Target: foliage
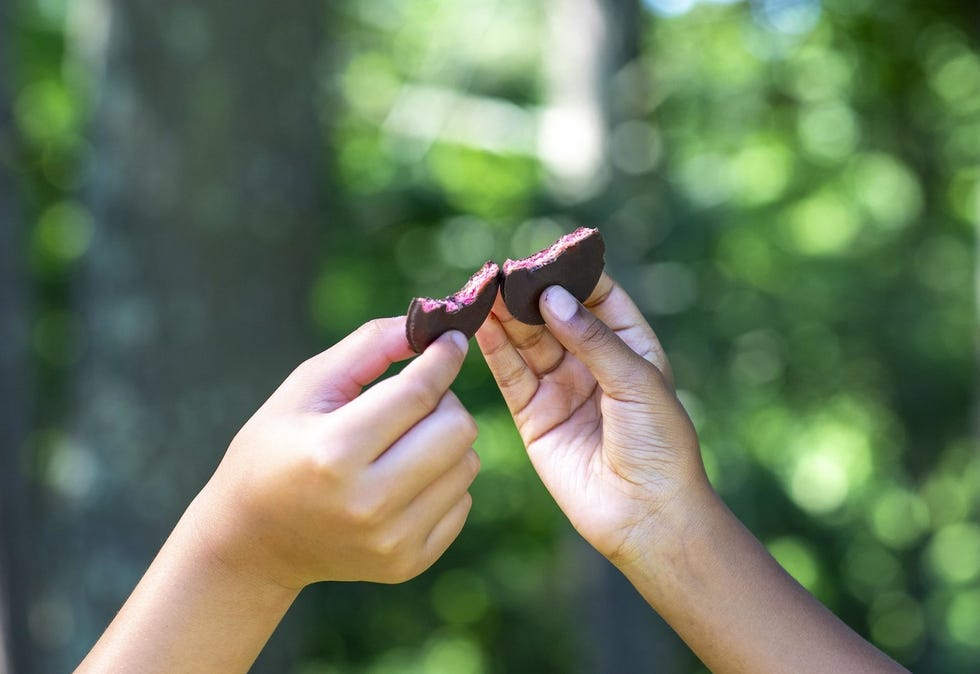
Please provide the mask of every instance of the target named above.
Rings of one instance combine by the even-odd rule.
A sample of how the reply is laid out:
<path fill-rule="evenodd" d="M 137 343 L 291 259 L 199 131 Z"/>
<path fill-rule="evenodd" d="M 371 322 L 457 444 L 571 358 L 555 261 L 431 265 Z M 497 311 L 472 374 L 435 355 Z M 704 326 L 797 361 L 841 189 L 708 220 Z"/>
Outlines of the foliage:
<path fill-rule="evenodd" d="M 320 96 L 324 161 L 331 167 L 334 225 L 327 233 L 321 275 L 310 291 L 310 313 L 325 344 L 373 316 L 401 313 L 413 295 L 444 296 L 485 260 L 527 255 L 585 216 L 607 236 L 610 269 L 649 315 L 671 358 L 683 401 L 699 428 L 706 465 L 718 490 L 789 572 L 864 635 L 917 672 L 968 672 L 980 657 L 980 460 L 970 426 L 975 385 L 974 239 L 980 201 L 980 61 L 975 36 L 962 28 L 972 4 L 850 1 L 733 3 L 647 2 L 640 55 L 612 81 L 606 187 L 575 202 L 558 192 L 534 140 L 547 100 L 542 39 L 548 17 L 547 3 L 365 0 L 335 4 Z M 432 571 L 401 587 L 318 587 L 302 600 L 308 633 L 301 671 L 307 674 L 572 671 L 583 654 L 577 593 L 583 571 L 568 527 L 532 472 L 478 353 L 470 354 L 456 390 L 479 421 L 482 474 L 474 487 L 474 514 L 458 542 Z M 42 398 L 52 400 L 85 345 L 67 301 L 74 266 L 86 253 L 93 225 L 84 205 L 79 167 L 86 147 L 87 64 L 64 48 L 65 11 L 58 2 L 24 2 L 19 21 L 14 109 L 23 146 L 22 195 L 33 220 L 30 257 L 40 303 L 33 334 Z M 56 403 L 39 408 L 36 438 L 50 438 L 64 410 Z M 39 461 L 39 482 L 72 479 L 50 462 Z"/>

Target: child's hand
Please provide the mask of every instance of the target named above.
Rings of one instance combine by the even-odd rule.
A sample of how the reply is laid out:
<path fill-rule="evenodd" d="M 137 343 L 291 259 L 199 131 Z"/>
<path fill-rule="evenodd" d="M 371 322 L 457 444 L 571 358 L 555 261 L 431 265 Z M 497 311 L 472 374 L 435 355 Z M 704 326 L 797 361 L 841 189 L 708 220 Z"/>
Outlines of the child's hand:
<path fill-rule="evenodd" d="M 321 580 L 363 580 L 390 583 L 407 580 L 428 568 L 459 534 L 472 504 L 467 490 L 478 472 L 479 460 L 471 447 L 478 433 L 474 421 L 449 388 L 460 368 L 468 345 L 459 332 L 445 334 L 399 373 L 360 393 L 392 363 L 413 355 L 406 341 L 404 317 L 371 321 L 327 351 L 300 365 L 237 434 L 217 471 L 192 507 L 203 540 L 223 564 L 293 589 Z"/>
<path fill-rule="evenodd" d="M 677 632 L 714 673 L 768 672 L 901 672 L 905 671 L 850 630 L 788 575 L 710 489 L 701 461 L 696 434 L 674 391 L 668 363 L 654 333 L 622 289 L 604 275 L 584 307 L 560 287 L 547 288 L 540 302 L 547 326 L 530 326 L 515 322 L 500 301 L 477 336 L 540 477 L 578 531 L 621 570 L 640 593 Z"/>
<path fill-rule="evenodd" d="M 577 530 L 599 551 L 619 565 L 648 552 L 658 536 L 658 514 L 680 496 L 701 495 L 711 492 L 702 467 L 696 434 L 673 389 L 670 369 L 656 336 L 625 292 L 604 273 L 584 307 L 559 286 L 546 290 L 540 302 L 547 326 L 530 326 L 514 320 L 499 297 L 492 313 L 476 337 L 509 407 L 536 471 Z"/>

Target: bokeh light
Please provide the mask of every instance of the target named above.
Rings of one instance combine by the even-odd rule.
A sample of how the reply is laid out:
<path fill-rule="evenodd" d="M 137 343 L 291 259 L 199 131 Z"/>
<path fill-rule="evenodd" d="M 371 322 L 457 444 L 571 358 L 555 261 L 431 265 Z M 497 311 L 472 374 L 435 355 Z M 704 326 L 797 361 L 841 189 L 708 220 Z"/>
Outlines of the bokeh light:
<path fill-rule="evenodd" d="M 148 5 L 138 16 L 124 3 L 29 0 L 12 10 L 0 138 L 1 206 L 13 203 L 24 254 L 25 313 L 18 321 L 33 408 L 26 435 L 14 447 L 34 503 L 30 544 L 46 546 L 31 568 L 61 569 L 81 590 L 54 574 L 32 585 L 23 618 L 28 644 L 58 672 L 73 666 L 131 588 L 182 507 L 208 475 L 194 460 L 220 447 L 274 385 L 274 373 L 216 384 L 273 363 L 280 372 L 373 317 L 403 313 L 411 297 L 452 293 L 484 260 L 524 257 L 579 225 L 600 226 L 608 244 L 607 267 L 654 326 L 671 360 L 680 397 L 699 431 L 705 466 L 715 488 L 786 569 L 852 626 L 915 672 L 973 674 L 980 652 L 980 455 L 976 442 L 977 229 L 980 218 L 980 61 L 973 3 L 852 0 L 643 0 L 627 15 L 627 4 L 505 1 L 366 0 L 323 5 L 314 58 L 293 59 L 296 31 L 272 34 L 273 16 L 253 7 L 259 40 L 225 45 L 218 4 Z M 469 673 L 572 670 L 602 646 L 577 616 L 598 614 L 593 591 L 608 572 L 582 560 L 583 545 L 539 480 L 474 344 L 453 390 L 477 419 L 482 466 L 467 527 L 442 561 L 404 587 L 316 587 L 297 640 L 295 670 L 304 674 Z M 264 97 L 263 73 L 280 63 L 304 78 L 292 98 Z M 212 300 L 230 285 L 255 320 L 222 333 L 228 309 Z M 302 131 L 298 162 L 270 160 L 285 143 L 275 122 Z M 223 362 L 222 371 L 152 367 L 157 355 L 172 352 L 170 362 Z M 680 643 L 664 642 L 680 672 L 702 671 Z M 247 107 L 271 110 L 268 126 L 236 127 Z M 279 331 L 304 335 L 302 356 L 276 346 Z M 252 197 L 279 200 L 268 222 L 256 222 Z M 261 358 L 224 358 L 250 339 L 262 342 Z M 249 249 L 250 242 L 295 236 L 294 247 Z M 297 296 L 307 315 L 283 321 L 280 307 Z M 144 402 L 177 380 L 188 382 L 164 403 Z M 219 333 L 226 340 L 212 358 L 193 359 Z M 302 208 L 285 188 L 298 185 L 318 206 Z M 261 68 L 239 72 L 247 51 L 264 54 Z M 154 98 L 190 81 L 194 95 Z M 121 505 L 113 499 L 134 483 L 140 496 Z M 235 159 L 245 156 L 249 179 L 237 184 Z"/>
<path fill-rule="evenodd" d="M 980 575 L 980 528 L 977 524 L 961 522 L 947 525 L 938 531 L 930 542 L 927 554 L 927 559 L 932 569 L 944 582 L 952 584 L 961 584 L 977 579 Z"/>

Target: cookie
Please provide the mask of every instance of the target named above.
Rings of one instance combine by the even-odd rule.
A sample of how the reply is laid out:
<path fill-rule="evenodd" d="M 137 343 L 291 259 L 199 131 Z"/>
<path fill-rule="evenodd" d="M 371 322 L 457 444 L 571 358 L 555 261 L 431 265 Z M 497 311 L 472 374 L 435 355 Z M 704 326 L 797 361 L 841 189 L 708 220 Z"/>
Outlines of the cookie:
<path fill-rule="evenodd" d="M 406 324 L 406 331 L 409 344 L 414 351 L 420 353 L 443 333 L 455 329 L 465 334 L 467 338 L 472 337 L 488 315 L 495 299 L 499 285 L 500 269 L 496 263 L 488 260 L 469 280 L 458 292 L 443 299 L 437 299 L 417 297 L 412 300 L 409 307 Z"/>
<path fill-rule="evenodd" d="M 562 237 L 549 247 L 520 260 L 506 260 L 503 266 L 502 289 L 503 300 L 511 314 L 518 320 L 527 324 L 538 325 L 545 323 L 539 308 L 539 297 L 548 286 L 561 285 L 580 301 L 584 301 L 594 289 L 604 268 L 605 243 L 597 229 L 580 228 Z"/>

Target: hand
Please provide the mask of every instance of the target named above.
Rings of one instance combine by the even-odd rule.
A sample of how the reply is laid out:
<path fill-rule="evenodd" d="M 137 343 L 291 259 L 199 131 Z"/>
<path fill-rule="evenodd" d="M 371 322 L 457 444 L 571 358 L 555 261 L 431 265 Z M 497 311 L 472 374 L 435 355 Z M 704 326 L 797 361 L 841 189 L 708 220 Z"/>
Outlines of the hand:
<path fill-rule="evenodd" d="M 561 287 L 547 288 L 540 302 L 546 326 L 530 326 L 513 319 L 499 295 L 490 316 L 477 334 L 479 345 L 507 403 L 537 473 L 577 530 L 599 551 L 618 565 L 648 553 L 658 534 L 657 523 L 664 509 L 693 493 L 711 493 L 701 461 L 695 430 L 673 391 L 671 370 L 656 336 L 626 293 L 604 273 L 584 307 Z"/>
<path fill-rule="evenodd" d="M 404 317 L 371 321 L 332 348 L 301 364 L 237 434 L 216 472 L 192 508 L 203 541 L 224 564 L 295 590 L 320 580 L 363 580 L 390 583 L 407 580 L 430 566 L 459 534 L 471 506 L 469 489 L 480 463 L 471 446 L 477 435 L 475 423 L 449 388 L 459 370 L 468 345 L 460 332 L 444 334 L 400 373 L 361 393 L 361 389 L 384 372 L 390 364 L 413 355 L 405 337 Z"/>
<path fill-rule="evenodd" d="M 850 630 L 792 579 L 713 493 L 703 470 L 695 431 L 674 392 L 669 365 L 654 333 L 622 289 L 604 274 L 584 307 L 560 287 L 547 288 L 540 302 L 546 326 L 527 326 L 514 320 L 500 300 L 476 337 L 509 407 L 532 460 L 544 483 L 579 532 L 618 567 L 656 611 L 677 631 L 711 670 L 718 673 L 769 672 L 901 672 L 905 671 Z"/>

